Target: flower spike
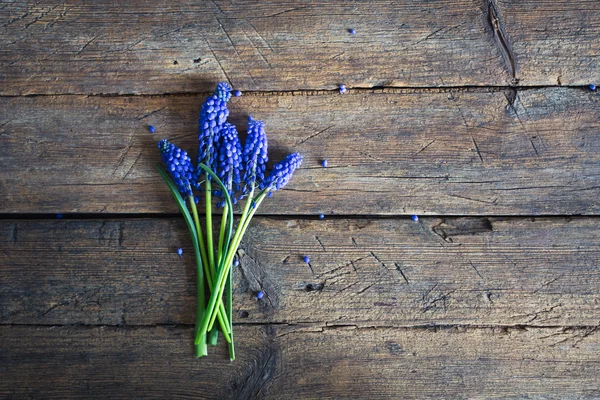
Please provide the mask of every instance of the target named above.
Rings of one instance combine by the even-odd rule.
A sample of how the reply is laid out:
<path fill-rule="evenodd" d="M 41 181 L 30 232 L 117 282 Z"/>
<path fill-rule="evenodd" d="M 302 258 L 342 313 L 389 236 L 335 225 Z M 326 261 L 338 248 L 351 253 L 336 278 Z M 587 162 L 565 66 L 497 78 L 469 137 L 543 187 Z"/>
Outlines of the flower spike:
<path fill-rule="evenodd" d="M 194 167 L 186 151 L 182 150 L 170 142 L 165 138 L 158 143 L 158 147 L 161 152 L 162 158 L 166 165 L 169 173 L 173 178 L 184 200 L 187 196 L 192 195 L 190 186 L 195 179 L 194 172 Z"/>
<path fill-rule="evenodd" d="M 295 170 L 301 166 L 303 160 L 301 155 L 297 153 L 291 153 L 283 160 L 276 164 L 270 174 L 260 185 L 260 189 L 278 190 L 284 187 L 290 180 Z"/>
<path fill-rule="evenodd" d="M 226 123 L 220 133 L 217 148 L 217 155 L 215 164 L 212 168 L 223 182 L 227 188 L 230 196 L 233 196 L 234 190 L 239 190 L 240 180 L 240 172 L 242 165 L 242 150 L 237 131 L 234 125 Z M 218 192 L 217 195 L 222 196 L 222 193 Z"/>
<path fill-rule="evenodd" d="M 216 155 L 215 146 L 218 140 L 218 136 L 227 119 L 229 112 L 227 107 L 227 103 L 231 97 L 231 89 L 226 82 L 220 82 L 213 95 L 208 97 L 201 108 L 199 120 L 199 134 L 198 138 L 199 142 L 198 163 L 203 163 L 210 166 L 214 165 Z M 199 177 L 203 175 L 202 171 L 198 170 L 196 175 Z M 199 187 L 199 182 L 195 182 L 195 187 Z"/>
<path fill-rule="evenodd" d="M 264 178 L 264 174 L 266 167 L 266 162 L 268 161 L 267 150 L 267 140 L 264 128 L 264 122 L 255 120 L 250 116 L 248 120 L 248 132 L 246 141 L 243 152 L 243 158 L 245 166 L 245 171 L 243 179 L 245 183 L 244 194 L 251 190 L 256 183 L 260 184 Z"/>

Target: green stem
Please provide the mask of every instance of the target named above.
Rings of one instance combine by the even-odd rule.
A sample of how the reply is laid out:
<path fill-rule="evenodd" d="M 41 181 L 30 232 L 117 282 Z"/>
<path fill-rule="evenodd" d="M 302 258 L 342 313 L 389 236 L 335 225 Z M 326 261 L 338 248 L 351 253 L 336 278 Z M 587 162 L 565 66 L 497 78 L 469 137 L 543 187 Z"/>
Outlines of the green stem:
<path fill-rule="evenodd" d="M 197 283 L 197 301 L 196 316 L 195 333 L 197 335 L 205 310 L 205 291 L 203 269 L 200 251 L 198 245 L 192 246 L 194 247 L 196 263 Z M 195 343 L 195 354 L 197 358 L 208 355 L 205 336 L 200 339 L 199 343 Z M 190 198 L 190 203 L 194 204 L 193 195 Z M 194 242 L 197 238 L 192 235 L 192 239 Z"/>
<path fill-rule="evenodd" d="M 227 291 L 227 314 L 229 318 L 230 328 L 231 341 L 228 347 L 229 347 L 230 361 L 235 360 L 235 351 L 233 338 L 232 319 L 232 272 L 231 267 L 228 274 Z"/>
<path fill-rule="evenodd" d="M 224 196 L 227 206 L 228 204 L 227 223 L 227 237 L 231 237 L 233 224 L 233 215 L 231 211 L 233 207 L 230 196 L 222 182 L 209 167 L 199 162 L 198 166 L 211 176 L 219 185 L 224 192 Z M 223 289 L 220 285 L 216 285 L 216 283 L 224 279 L 225 274 L 230 268 L 230 264 L 225 264 L 221 260 L 219 271 L 219 276 L 215 283 L 215 289 L 220 289 L 217 291 L 213 290 L 210 297 L 209 304 L 209 309 L 213 312 L 218 301 L 221 302 Z M 200 331 L 206 333 L 206 329 L 209 322 L 209 316 L 205 314 Z M 224 253 L 227 254 L 230 248 L 228 240 L 224 247 Z M 201 335 L 197 334 L 195 341 L 200 341 Z M 247 213 L 249 206 L 247 203 L 244 213 Z M 227 269 L 223 266 L 228 265 Z"/>
<path fill-rule="evenodd" d="M 210 266 L 211 271 L 214 277 L 216 273 L 214 258 L 214 246 L 213 242 L 212 219 L 212 191 L 211 187 L 210 176 L 206 173 L 205 190 L 205 200 L 206 212 L 205 210 L 206 218 L 206 234 L 208 255 Z"/>
<path fill-rule="evenodd" d="M 216 284 L 216 290 L 213 290 L 207 309 L 207 312 L 204 317 L 199 334 L 205 333 L 212 328 L 216 317 L 215 306 L 217 299 L 221 298 L 223 293 L 226 280 L 226 272 L 230 269 L 231 263 L 243 236 L 248 226 L 251 219 L 262 202 L 265 197 L 267 192 L 263 189 L 254 200 L 251 193 L 247 202 L 239 224 L 228 250 L 223 267 L 220 271 Z M 249 212 L 251 203 L 255 203 L 254 208 Z M 195 340 L 199 340 L 198 336 Z"/>
<path fill-rule="evenodd" d="M 221 301 L 219 305 L 218 314 L 219 324 L 223 332 L 224 338 L 228 343 L 231 341 L 229 333 L 229 326 L 231 325 L 228 320 L 225 308 Z M 192 210 L 192 214 L 197 231 L 201 233 L 201 227 L 200 227 L 197 209 L 194 201 L 192 197 L 190 197 L 190 207 Z M 208 282 L 209 290 L 213 291 L 213 279 L 211 276 L 211 272 L 207 264 L 203 264 L 204 266 L 204 270 L 208 278 L 207 280 Z M 205 294 L 204 289 L 204 280 L 202 280 L 202 301 L 205 302 L 204 298 Z M 198 241 L 203 244 L 202 236 L 199 233 L 198 237 Z M 211 337 L 211 344 L 215 342 L 214 332 Z M 206 256 L 202 257 L 203 261 L 206 259 Z M 200 251 L 202 255 L 202 251 L 200 250 Z M 202 249 L 202 246 L 199 248 Z"/>
<path fill-rule="evenodd" d="M 223 248 L 225 233 L 226 222 L 226 218 L 228 211 L 228 206 L 229 205 L 225 204 L 223 211 L 221 222 L 221 225 L 219 235 L 219 239 L 217 257 L 217 263 L 220 264 L 222 260 L 223 254 Z M 228 238 L 229 241 L 232 238 Z"/>

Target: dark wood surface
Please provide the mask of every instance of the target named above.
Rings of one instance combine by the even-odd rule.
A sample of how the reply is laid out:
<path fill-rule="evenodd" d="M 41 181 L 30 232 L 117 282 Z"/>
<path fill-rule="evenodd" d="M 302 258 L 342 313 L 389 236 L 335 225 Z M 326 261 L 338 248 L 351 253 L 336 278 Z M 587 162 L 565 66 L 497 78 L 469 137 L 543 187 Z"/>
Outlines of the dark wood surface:
<path fill-rule="evenodd" d="M 595 399 L 599 397 L 600 255 L 600 96 L 586 87 L 600 81 L 600 3 L 596 1 L 493 0 L 383 1 L 358 2 L 186 0 L 152 3 L 136 0 L 87 2 L 44 0 L 0 3 L 0 374 L 0 399 L 149 398 L 266 399 L 321 398 Z M 306 161 L 288 186 L 265 203 L 239 250 L 240 265 L 234 272 L 234 317 L 237 360 L 231 364 L 222 342 L 204 359 L 195 359 L 191 345 L 195 303 L 194 268 L 191 245 L 183 222 L 154 168 L 159 159 L 155 145 L 163 136 L 188 149 L 195 148 L 198 110 L 205 96 L 223 79 L 245 94 L 231 101 L 231 119 L 242 128 L 248 115 L 265 120 L 272 162 L 293 150 L 302 153 Z M 343 96 L 336 90 L 343 82 L 350 90 Z M 260 302 L 255 296 L 259 289 L 267 293 Z"/>
<path fill-rule="evenodd" d="M 485 325 L 586 326 L 599 324 L 600 297 L 596 289 L 600 284 L 597 267 L 600 262 L 600 219 L 572 218 L 422 218 L 417 224 L 408 219 L 285 219 L 261 217 L 255 220 L 239 253 L 242 265 L 235 270 L 236 313 L 245 315 L 241 323 L 290 323 L 355 324 L 361 326 L 420 326 L 429 324 L 471 326 Z M 4 322 L 19 325 L 53 324 L 119 325 L 194 324 L 195 297 L 193 252 L 183 221 L 179 219 L 23 221 L 7 219 L 0 230 L 1 259 L 5 265 L 2 297 Z M 268 295 L 258 302 L 255 295 L 261 289 Z M 302 262 L 303 255 L 310 255 L 310 266 Z M 184 257 L 180 258 L 174 250 L 184 248 Z"/>
<path fill-rule="evenodd" d="M 279 214 L 395 215 L 399 214 L 460 215 L 597 215 L 600 211 L 600 187 L 596 179 L 600 174 L 600 96 L 583 89 L 552 88 L 529 90 L 417 90 L 355 91 L 346 95 L 318 92 L 298 94 L 252 94 L 231 100 L 231 119 L 244 128 L 248 113 L 266 121 L 272 161 L 291 151 L 301 152 L 306 161 L 289 186 L 261 208 L 260 213 Z M 0 131 L 5 151 L 0 166 L 6 177 L 0 181 L 0 201 L 5 212 L 109 212 L 113 213 L 178 212 L 154 166 L 161 161 L 155 144 L 164 137 L 172 138 L 179 145 L 190 150 L 197 147 L 196 119 L 204 96 L 142 96 L 126 97 L 45 96 L 0 98 Z M 149 123 L 157 128 L 155 135 L 148 134 Z M 319 164 L 327 158 L 327 169 Z"/>

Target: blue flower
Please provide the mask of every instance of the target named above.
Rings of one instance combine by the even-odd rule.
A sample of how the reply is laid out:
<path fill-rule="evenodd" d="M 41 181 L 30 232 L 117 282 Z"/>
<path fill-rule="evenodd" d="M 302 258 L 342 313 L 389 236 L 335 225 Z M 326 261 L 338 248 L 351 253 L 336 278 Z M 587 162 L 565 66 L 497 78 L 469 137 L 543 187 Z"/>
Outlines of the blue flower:
<path fill-rule="evenodd" d="M 234 125 L 226 122 L 219 135 L 217 147 L 217 155 L 214 166 L 212 168 L 223 182 L 227 188 L 230 196 L 233 196 L 234 190 L 240 190 L 240 174 L 242 166 L 242 150 L 237 131 Z M 216 195 L 222 195 L 221 191 L 217 191 Z"/>
<path fill-rule="evenodd" d="M 270 174 L 260 185 L 261 189 L 277 190 L 283 188 L 290 180 L 295 170 L 301 166 L 302 162 L 302 156 L 296 152 L 289 155 L 282 161 L 274 165 L 273 169 Z"/>
<path fill-rule="evenodd" d="M 194 180 L 194 166 L 192 165 L 191 158 L 188 156 L 186 151 L 182 150 L 168 141 L 167 139 L 163 139 L 157 144 L 161 152 L 162 158 L 166 165 L 168 171 L 173 178 L 182 196 L 185 198 L 189 195 L 192 195 L 191 189 L 191 185 Z"/>
<path fill-rule="evenodd" d="M 227 103 L 231 97 L 231 89 L 227 83 L 223 82 L 218 84 L 214 94 L 206 99 L 200 110 L 199 125 L 199 134 L 198 138 L 199 142 L 198 163 L 203 163 L 209 166 L 213 165 L 215 161 L 215 145 L 218 139 L 218 135 L 226 121 L 229 114 Z M 198 168 L 197 176 L 202 176 L 202 170 Z M 200 183 L 196 182 L 194 186 L 198 187 Z"/>
<path fill-rule="evenodd" d="M 266 162 L 268 161 L 267 152 L 267 140 L 264 128 L 264 123 L 249 116 L 247 137 L 243 152 L 243 159 L 245 172 L 243 179 L 246 185 L 243 191 L 245 195 L 256 183 L 260 184 L 263 180 L 266 167 Z"/>

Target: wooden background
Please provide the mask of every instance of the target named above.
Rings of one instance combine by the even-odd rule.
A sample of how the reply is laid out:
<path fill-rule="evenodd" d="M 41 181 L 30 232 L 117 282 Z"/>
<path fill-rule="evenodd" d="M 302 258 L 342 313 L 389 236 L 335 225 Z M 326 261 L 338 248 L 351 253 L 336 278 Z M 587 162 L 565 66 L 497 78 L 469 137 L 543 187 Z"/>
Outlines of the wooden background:
<path fill-rule="evenodd" d="M 593 0 L 451 0 L 349 1 L 229 0 L 111 1 L 3 0 L 0 11 L 0 399 L 138 398 L 277 399 L 308 398 L 431 398 L 600 399 L 600 96 L 586 86 L 600 82 L 600 2 Z M 197 113 L 204 98 L 223 79 L 245 94 L 231 101 L 231 119 L 241 125 L 250 113 L 266 123 L 272 160 L 292 151 L 303 153 L 306 161 L 289 185 L 266 203 L 240 248 L 241 265 L 235 272 L 234 318 L 238 360 L 230 364 L 222 343 L 205 359 L 193 358 L 194 262 L 184 223 L 153 167 L 160 160 L 155 143 L 164 136 L 191 150 L 196 146 Z M 350 89 L 344 96 L 336 90 L 342 82 Z M 304 254 L 311 255 L 311 268 L 301 261 Z M 266 298 L 256 301 L 256 291 L 265 290 Z M 174 251 L 184 247 L 182 260 Z M 330 167 L 319 167 L 325 157 Z"/>

